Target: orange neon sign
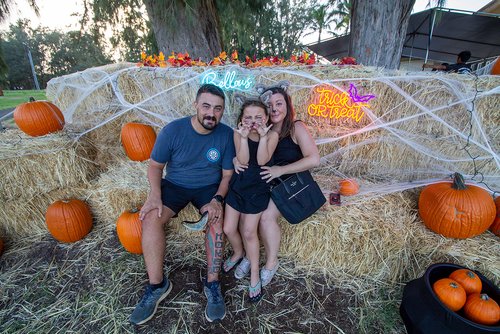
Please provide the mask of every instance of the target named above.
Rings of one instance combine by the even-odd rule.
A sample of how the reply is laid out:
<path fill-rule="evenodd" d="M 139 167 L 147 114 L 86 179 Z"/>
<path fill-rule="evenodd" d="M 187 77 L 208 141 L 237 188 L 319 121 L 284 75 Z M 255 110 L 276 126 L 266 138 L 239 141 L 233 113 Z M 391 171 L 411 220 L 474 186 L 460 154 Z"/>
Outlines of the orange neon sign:
<path fill-rule="evenodd" d="M 359 102 L 353 102 L 350 93 L 340 91 L 330 86 L 320 85 L 322 86 L 316 86 L 313 91 L 316 95 L 313 99 L 312 103 L 308 106 L 308 115 L 316 117 L 329 118 L 331 119 L 350 118 L 358 122 L 363 118 L 364 114 L 362 107 L 369 107 L 369 103 Z"/>

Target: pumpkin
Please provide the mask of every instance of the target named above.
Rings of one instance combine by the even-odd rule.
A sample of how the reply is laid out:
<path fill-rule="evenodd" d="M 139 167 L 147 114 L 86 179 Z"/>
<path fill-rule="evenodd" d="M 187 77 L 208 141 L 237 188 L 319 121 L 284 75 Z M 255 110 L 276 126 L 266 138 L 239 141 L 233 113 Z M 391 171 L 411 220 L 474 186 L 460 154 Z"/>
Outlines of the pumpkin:
<path fill-rule="evenodd" d="M 136 209 L 132 210 L 123 212 L 118 219 L 116 225 L 117 234 L 120 242 L 127 251 L 131 253 L 138 254 L 142 254 L 142 246 L 141 242 L 142 234 L 142 225 L 139 219 L 139 211 Z"/>
<path fill-rule="evenodd" d="M 349 196 L 357 194 L 359 191 L 359 186 L 355 179 L 344 179 L 339 181 L 339 193 L 344 196 Z"/>
<path fill-rule="evenodd" d="M 493 66 L 491 70 L 491 74 L 494 75 L 500 75 L 500 57 L 498 57 Z"/>
<path fill-rule="evenodd" d="M 463 311 L 466 317 L 471 320 L 477 323 L 485 325 L 493 325 L 497 324 L 500 320 L 500 308 L 498 304 L 491 298 L 486 294 L 482 294 L 476 293 L 468 296 Z"/>
<path fill-rule="evenodd" d="M 464 305 L 466 301 L 466 293 L 463 287 L 457 282 L 449 278 L 443 278 L 436 281 L 433 285 L 433 290 L 436 295 L 440 301 L 444 304 L 451 310 L 456 312 L 461 309 Z"/>
<path fill-rule="evenodd" d="M 57 201 L 50 205 L 48 208 L 45 216 L 48 229 L 54 238 L 61 242 L 74 242 L 79 240 L 88 234 L 92 227 L 92 216 L 89 208 L 83 201 L 76 199 L 72 199 L 70 200 L 65 200 Z"/>
<path fill-rule="evenodd" d="M 134 161 L 143 161 L 149 159 L 156 139 L 156 134 L 153 128 L 149 125 L 137 123 L 127 123 L 122 127 L 121 134 L 121 141 L 127 156 Z"/>
<path fill-rule="evenodd" d="M 458 269 L 449 274 L 449 278 L 454 280 L 460 284 L 465 290 L 467 295 L 474 293 L 480 293 L 482 288 L 482 283 L 480 278 L 472 271 L 468 269 Z"/>
<path fill-rule="evenodd" d="M 496 210 L 496 216 L 493 223 L 489 228 L 491 232 L 500 237 L 500 197 L 498 197 L 493 201 L 495 202 Z"/>
<path fill-rule="evenodd" d="M 52 103 L 47 101 L 36 101 L 31 97 L 29 102 L 21 104 L 15 108 L 13 115 L 14 120 L 20 130 L 29 135 L 34 137 L 41 136 L 64 129 L 63 128 L 65 123 L 64 117 L 60 109 Z"/>
<path fill-rule="evenodd" d="M 441 182 L 426 186 L 422 191 L 419 197 L 418 207 L 420 216 L 426 226 L 433 231 L 447 237 L 462 239 L 475 236 L 480 234 L 490 227 L 495 217 L 495 204 L 488 192 L 481 188 L 473 185 L 466 185 L 461 174 L 455 172 L 453 182 Z"/>

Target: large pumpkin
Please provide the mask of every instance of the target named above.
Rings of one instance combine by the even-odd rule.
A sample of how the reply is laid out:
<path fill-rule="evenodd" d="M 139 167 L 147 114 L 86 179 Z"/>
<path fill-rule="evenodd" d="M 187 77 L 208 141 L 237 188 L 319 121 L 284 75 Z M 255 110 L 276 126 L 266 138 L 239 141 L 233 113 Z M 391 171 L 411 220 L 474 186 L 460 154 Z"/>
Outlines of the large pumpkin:
<path fill-rule="evenodd" d="M 477 323 L 490 326 L 497 324 L 500 320 L 500 308 L 498 304 L 486 294 L 481 294 L 478 293 L 469 295 L 463 309 L 465 316 L 469 319 Z"/>
<path fill-rule="evenodd" d="M 466 185 L 461 174 L 455 172 L 453 182 L 441 182 L 427 186 L 422 191 L 419 198 L 419 213 L 421 218 L 426 226 L 433 231 L 447 237 L 462 239 L 475 236 L 480 234 L 490 227 L 495 217 L 495 204 L 491 196 L 482 188 L 472 185 Z"/>
<path fill-rule="evenodd" d="M 79 240 L 88 234 L 92 227 L 92 216 L 89 208 L 83 201 L 75 199 L 65 201 L 56 201 L 48 207 L 46 214 L 46 223 L 49 231 L 56 240 L 63 242 L 74 242 Z"/>
<path fill-rule="evenodd" d="M 491 70 L 491 74 L 494 75 L 500 75 L 500 57 L 498 57 L 495 62 Z"/>
<path fill-rule="evenodd" d="M 15 108 L 13 115 L 15 122 L 21 131 L 31 136 L 41 136 L 64 129 L 63 128 L 65 123 L 64 117 L 60 109 L 52 103 L 47 101 L 36 101 L 31 97 L 29 102 L 21 104 Z"/>
<path fill-rule="evenodd" d="M 460 284 L 465 290 L 467 295 L 474 293 L 480 293 L 482 288 L 482 283 L 480 278 L 472 271 L 468 269 L 462 268 L 463 269 L 458 269 L 452 272 L 449 276 L 449 278 L 454 280 Z"/>
<path fill-rule="evenodd" d="M 142 234 L 142 225 L 139 219 L 139 212 L 136 208 L 134 210 L 123 212 L 118 219 L 116 224 L 117 234 L 120 242 L 126 250 L 132 253 L 137 254 L 142 254 L 142 246 L 141 242 Z"/>
<path fill-rule="evenodd" d="M 121 139 L 125 152 L 130 159 L 134 161 L 143 161 L 149 159 L 156 139 L 156 134 L 153 128 L 149 125 L 137 123 L 127 123 L 122 127 L 121 134 Z"/>
<path fill-rule="evenodd" d="M 446 305 L 449 309 L 456 312 L 461 309 L 464 305 L 466 301 L 466 293 L 462 286 L 454 280 L 447 278 L 442 278 L 433 283 L 433 289 L 434 292 L 442 303 Z"/>
<path fill-rule="evenodd" d="M 496 216 L 493 223 L 490 227 L 489 229 L 496 235 L 500 237 L 500 197 L 498 197 L 493 201 L 495 202 L 496 210 Z"/>
<path fill-rule="evenodd" d="M 344 179 L 339 181 L 339 193 L 344 196 L 351 196 L 357 194 L 359 191 L 359 186 L 355 179 Z"/>

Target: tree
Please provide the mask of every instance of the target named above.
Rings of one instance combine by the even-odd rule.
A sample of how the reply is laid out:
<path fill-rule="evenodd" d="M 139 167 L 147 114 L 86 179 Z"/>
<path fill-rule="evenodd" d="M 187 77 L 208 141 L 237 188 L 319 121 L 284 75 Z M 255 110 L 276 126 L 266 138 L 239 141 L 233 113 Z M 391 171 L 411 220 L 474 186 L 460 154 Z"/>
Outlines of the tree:
<path fill-rule="evenodd" d="M 318 32 L 318 43 L 322 42 L 321 41 L 321 35 L 324 30 L 330 28 L 330 26 L 335 20 L 335 12 L 329 10 L 329 5 L 320 5 L 313 9 L 311 13 L 311 21 L 312 19 L 311 28 Z"/>
<path fill-rule="evenodd" d="M 207 61 L 218 55 L 223 50 L 237 50 L 246 54 L 260 55 L 265 54 L 277 54 L 286 56 L 297 50 L 300 44 L 299 39 L 307 26 L 309 7 L 307 2 L 295 0 L 291 1 L 279 0 L 247 0 L 243 1 L 219 0 L 126 0 L 122 1 L 100 0 L 84 0 L 85 10 L 81 27 L 90 25 L 102 34 L 106 26 L 114 28 L 113 45 L 122 45 L 139 54 L 139 50 L 162 51 L 167 55 L 171 52 L 188 52 L 192 58 L 201 58 Z M 125 42 L 125 28 L 131 25 L 125 21 L 138 18 L 135 29 L 129 29 L 129 36 L 133 36 L 134 31 L 138 33 L 134 47 Z M 149 21 L 144 21 L 140 13 L 148 13 Z M 156 43 L 146 44 L 147 38 L 151 41 L 153 36 Z M 135 39 L 129 37 L 129 42 Z M 138 24 L 142 19 L 143 25 Z"/>
<path fill-rule="evenodd" d="M 366 65 L 384 67 L 388 69 L 395 69 L 399 66 L 404 39 L 405 38 L 410 16 L 415 0 L 402 0 L 398 1 L 386 0 L 375 0 L 371 1 L 353 0 L 352 5 L 350 44 L 351 55 L 355 57 L 359 63 Z"/>
<path fill-rule="evenodd" d="M 26 47 L 31 50 L 35 71 L 41 86 L 45 87 L 46 83 L 54 77 L 64 75 L 112 62 L 110 57 L 104 53 L 102 45 L 96 43 L 93 35 L 82 33 L 78 31 L 62 32 L 44 27 L 31 28 L 28 20 L 19 21 L 14 25 L 10 25 L 10 29 L 2 40 L 1 45 L 5 53 L 5 60 L 9 68 L 8 79 L 10 89 L 33 89 L 33 77 L 26 53 Z"/>

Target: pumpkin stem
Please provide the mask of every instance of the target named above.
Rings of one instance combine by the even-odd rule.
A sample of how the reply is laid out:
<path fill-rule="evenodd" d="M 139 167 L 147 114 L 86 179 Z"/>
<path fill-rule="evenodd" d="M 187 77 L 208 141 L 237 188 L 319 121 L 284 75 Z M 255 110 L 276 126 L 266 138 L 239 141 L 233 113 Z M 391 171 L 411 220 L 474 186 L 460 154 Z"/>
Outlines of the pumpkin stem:
<path fill-rule="evenodd" d="M 458 190 L 463 190 L 467 189 L 467 186 L 465 184 L 464 178 L 463 177 L 460 173 L 456 172 L 455 172 L 453 176 L 453 183 L 452 188 Z"/>
<path fill-rule="evenodd" d="M 30 97 L 29 100 L 29 102 L 35 102 L 35 98 L 34 97 Z"/>
<path fill-rule="evenodd" d="M 134 208 L 130 210 L 130 213 L 136 213 L 140 210 L 138 208 Z"/>
<path fill-rule="evenodd" d="M 486 294 L 484 293 L 480 295 L 480 298 L 485 301 L 487 301 L 491 298 Z"/>

